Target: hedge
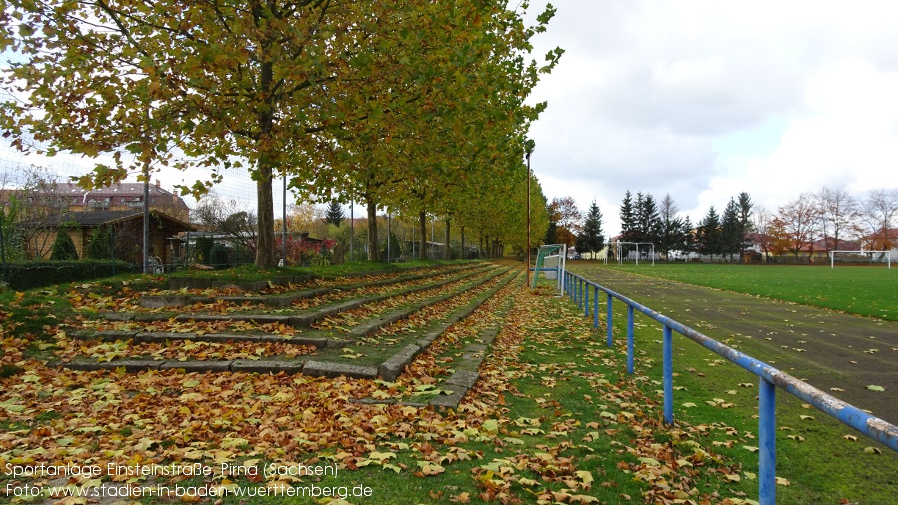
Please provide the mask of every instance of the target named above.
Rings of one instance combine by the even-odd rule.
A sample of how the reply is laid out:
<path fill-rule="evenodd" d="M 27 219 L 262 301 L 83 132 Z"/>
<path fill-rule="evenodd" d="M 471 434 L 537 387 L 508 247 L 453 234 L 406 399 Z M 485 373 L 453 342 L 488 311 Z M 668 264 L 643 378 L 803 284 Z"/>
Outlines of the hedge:
<path fill-rule="evenodd" d="M 100 260 L 85 260 L 51 261 L 38 261 L 7 263 L 0 268 L 0 279 L 8 284 L 9 288 L 19 291 L 72 282 L 90 280 L 139 271 L 139 266 L 122 261 Z"/>

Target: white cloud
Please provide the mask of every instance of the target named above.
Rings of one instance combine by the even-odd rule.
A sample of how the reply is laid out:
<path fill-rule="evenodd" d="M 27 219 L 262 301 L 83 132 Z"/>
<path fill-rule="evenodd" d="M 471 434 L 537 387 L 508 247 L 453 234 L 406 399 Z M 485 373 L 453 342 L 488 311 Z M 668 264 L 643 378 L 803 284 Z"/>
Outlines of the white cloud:
<path fill-rule="evenodd" d="M 757 204 L 774 208 L 805 191 L 818 191 L 822 186 L 844 185 L 858 195 L 874 187 L 895 186 L 884 174 L 894 174 L 898 161 L 898 4 L 884 1 L 837 2 L 672 0 L 667 2 L 619 0 L 555 0 L 558 13 L 538 42 L 535 55 L 557 45 L 567 50 L 557 70 L 540 84 L 533 97 L 550 105 L 531 132 L 538 145 L 533 165 L 548 197 L 572 195 L 583 209 L 596 198 L 606 218 L 606 231 L 616 233 L 619 205 L 627 189 L 653 194 L 659 199 L 668 192 L 694 220 L 702 218 L 711 204 L 721 210 L 729 198 L 747 190 Z"/>

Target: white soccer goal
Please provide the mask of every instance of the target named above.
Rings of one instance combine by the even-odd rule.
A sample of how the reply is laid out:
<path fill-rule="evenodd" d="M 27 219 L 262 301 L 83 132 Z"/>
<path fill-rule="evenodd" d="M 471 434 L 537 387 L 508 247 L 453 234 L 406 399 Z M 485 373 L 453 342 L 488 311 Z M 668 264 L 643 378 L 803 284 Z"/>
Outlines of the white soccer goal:
<path fill-rule="evenodd" d="M 654 244 L 650 242 L 609 242 L 605 244 L 610 252 L 614 247 L 614 255 L 619 265 L 625 260 L 623 252 L 625 246 L 630 246 L 635 247 L 635 264 L 638 265 L 641 252 L 645 252 L 651 259 L 653 266 L 655 262 L 655 253 Z M 608 254 L 606 253 L 604 261 L 606 265 L 608 262 Z M 630 250 L 627 255 L 629 257 L 634 252 Z M 640 252 L 640 246 L 642 246 L 642 250 Z"/>
<path fill-rule="evenodd" d="M 546 278 L 557 282 L 560 296 L 563 296 L 564 290 L 564 274 L 566 266 L 566 260 L 567 250 L 565 244 L 552 244 L 539 246 L 531 289 L 536 287 L 540 272 L 544 273 Z"/>
<path fill-rule="evenodd" d="M 891 268 L 891 251 L 839 250 L 833 250 L 828 252 L 831 262 L 831 268 L 834 268 L 837 261 L 841 263 L 886 263 L 887 267 Z"/>

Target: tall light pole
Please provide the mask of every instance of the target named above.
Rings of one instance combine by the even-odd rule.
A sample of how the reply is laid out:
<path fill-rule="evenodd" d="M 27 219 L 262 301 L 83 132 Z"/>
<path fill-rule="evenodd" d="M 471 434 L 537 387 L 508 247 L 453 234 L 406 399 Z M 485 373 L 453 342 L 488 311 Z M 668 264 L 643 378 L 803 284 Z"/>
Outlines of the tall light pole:
<path fill-rule="evenodd" d="M 526 286 L 530 287 L 531 244 L 531 176 L 531 166 L 530 164 L 531 156 L 534 146 L 533 140 L 525 140 L 525 149 L 527 164 L 527 249 Z"/>

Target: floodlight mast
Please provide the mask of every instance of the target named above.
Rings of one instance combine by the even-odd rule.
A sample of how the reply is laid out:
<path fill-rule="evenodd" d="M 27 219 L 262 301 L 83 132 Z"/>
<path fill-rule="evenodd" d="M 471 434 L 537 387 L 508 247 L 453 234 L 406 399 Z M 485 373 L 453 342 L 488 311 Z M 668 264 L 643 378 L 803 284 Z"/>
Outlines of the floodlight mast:
<path fill-rule="evenodd" d="M 531 247 L 531 169 L 531 155 L 533 151 L 535 143 L 528 138 L 525 142 L 525 152 L 527 164 L 527 216 L 526 220 L 527 226 L 527 263 L 525 285 L 530 286 Z"/>

